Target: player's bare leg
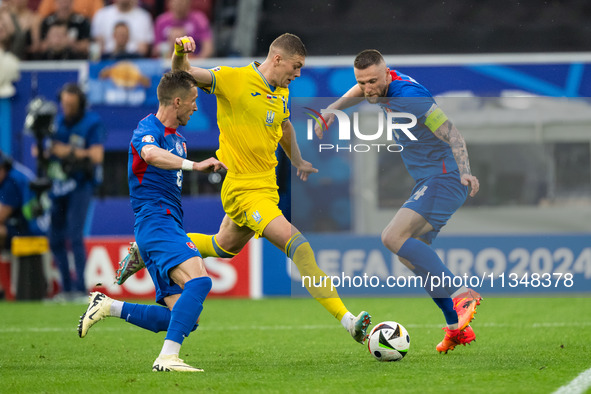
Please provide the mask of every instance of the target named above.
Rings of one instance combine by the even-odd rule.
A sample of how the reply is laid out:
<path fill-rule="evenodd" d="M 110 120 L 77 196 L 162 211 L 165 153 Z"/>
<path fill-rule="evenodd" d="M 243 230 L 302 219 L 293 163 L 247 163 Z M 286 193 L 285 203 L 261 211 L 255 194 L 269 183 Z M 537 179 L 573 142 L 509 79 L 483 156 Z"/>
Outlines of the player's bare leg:
<path fill-rule="evenodd" d="M 223 219 L 218 232 L 215 236 L 216 243 L 226 251 L 234 255 L 240 252 L 249 241 L 254 236 L 255 232 L 246 226 L 240 227 L 226 214 Z"/>
<path fill-rule="evenodd" d="M 367 336 L 367 329 L 371 322 L 371 317 L 367 312 L 363 311 L 356 317 L 350 313 L 344 305 L 337 292 L 326 279 L 327 275 L 319 268 L 314 257 L 314 253 L 305 237 L 282 215 L 272 220 L 264 229 L 263 236 L 290 257 L 298 269 L 302 277 L 311 277 L 315 284 L 324 281 L 324 286 L 311 286 L 309 281 L 304 283 L 309 293 L 343 325 L 357 342 L 363 343 Z"/>

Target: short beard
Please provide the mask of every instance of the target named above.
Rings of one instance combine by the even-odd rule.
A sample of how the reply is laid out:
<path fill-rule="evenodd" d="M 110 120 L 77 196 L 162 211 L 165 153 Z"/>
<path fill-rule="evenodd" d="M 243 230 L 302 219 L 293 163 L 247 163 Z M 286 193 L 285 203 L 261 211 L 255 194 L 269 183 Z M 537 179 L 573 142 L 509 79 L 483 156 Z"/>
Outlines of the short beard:
<path fill-rule="evenodd" d="M 379 96 L 365 96 L 366 101 L 367 101 L 372 104 L 375 104 L 380 102 L 384 100 L 387 94 L 388 88 L 388 86 L 386 86 L 386 87 L 382 92 L 381 91 Z"/>

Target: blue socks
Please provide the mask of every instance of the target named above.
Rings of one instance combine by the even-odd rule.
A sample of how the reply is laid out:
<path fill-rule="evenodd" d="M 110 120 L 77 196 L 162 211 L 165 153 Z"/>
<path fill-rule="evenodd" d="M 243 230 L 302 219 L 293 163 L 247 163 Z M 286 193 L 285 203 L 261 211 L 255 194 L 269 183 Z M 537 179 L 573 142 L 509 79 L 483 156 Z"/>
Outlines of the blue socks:
<path fill-rule="evenodd" d="M 193 305 L 193 300 L 197 299 L 195 310 L 196 315 L 193 321 L 193 313 L 180 312 L 181 326 L 184 328 L 180 335 L 180 341 L 175 340 L 175 342 L 182 343 L 183 336 L 187 336 L 199 326 L 196 323 L 197 319 L 203 308 L 202 304 L 205 298 L 211 289 L 212 283 L 210 277 L 203 277 L 194 279 L 186 283 L 185 288 L 179 299 L 175 305 L 172 312 L 167 308 L 162 306 L 154 305 L 135 304 L 124 302 L 121 312 L 121 318 L 134 325 L 155 332 L 168 331 L 171 324 L 171 319 L 176 311 L 177 307 L 183 298 L 187 298 L 181 305 L 185 304 Z M 187 323 L 183 320 L 183 315 L 191 321 L 187 332 Z M 184 297 L 185 293 L 189 294 L 196 291 L 197 297 L 192 296 Z M 174 337 L 179 338 L 178 332 Z M 177 316 L 177 322 L 180 317 Z"/>
<path fill-rule="evenodd" d="M 447 298 L 433 298 L 433 300 L 442 311 L 444 315 L 447 325 L 452 325 L 458 323 L 458 317 L 457 313 L 453 307 L 453 300 L 449 297 Z"/>
<path fill-rule="evenodd" d="M 134 304 L 124 302 L 122 309 L 121 318 L 126 320 L 128 322 L 142 328 L 155 332 L 167 331 L 170 324 L 171 312 L 167 307 L 154 305 Z M 199 325 L 195 324 L 191 331 L 195 331 Z"/>
<path fill-rule="evenodd" d="M 126 320 L 128 322 L 142 328 L 155 332 L 166 331 L 168 328 L 170 321 L 171 313 L 169 309 L 163 306 L 153 305 L 133 304 L 125 302 L 123 305 L 121 312 L 121 318 Z"/>
<path fill-rule="evenodd" d="M 451 283 L 454 276 L 450 270 L 445 266 L 437 254 L 431 247 L 420 241 L 413 238 L 407 239 L 398 252 L 398 256 L 410 261 L 415 268 L 413 272 L 423 278 L 424 288 L 442 311 L 448 325 L 454 324 L 458 322 L 457 312 L 453 309 L 453 302 L 449 295 L 458 289 Z"/>
<path fill-rule="evenodd" d="M 207 277 L 199 277 L 186 282 L 180 297 L 175 304 L 171 312 L 170 324 L 167 331 L 166 340 L 171 340 L 181 345 L 185 337 L 189 335 L 195 325 L 200 314 L 203 309 L 203 303 L 212 286 L 211 278 Z"/>

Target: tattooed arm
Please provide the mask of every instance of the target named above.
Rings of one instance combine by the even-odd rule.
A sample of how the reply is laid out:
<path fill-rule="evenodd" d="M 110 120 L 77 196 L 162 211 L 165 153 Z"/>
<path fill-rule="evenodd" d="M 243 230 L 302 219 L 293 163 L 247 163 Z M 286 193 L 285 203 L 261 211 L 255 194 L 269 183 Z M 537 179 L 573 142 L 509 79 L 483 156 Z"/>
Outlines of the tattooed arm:
<path fill-rule="evenodd" d="M 470 165 L 466 145 L 463 137 L 452 122 L 447 119 L 433 132 L 437 137 L 450 145 L 454 157 L 458 166 L 461 178 L 461 183 L 466 186 L 470 186 L 471 188 L 470 197 L 475 196 L 479 189 L 479 182 L 477 178 L 471 174 Z"/>

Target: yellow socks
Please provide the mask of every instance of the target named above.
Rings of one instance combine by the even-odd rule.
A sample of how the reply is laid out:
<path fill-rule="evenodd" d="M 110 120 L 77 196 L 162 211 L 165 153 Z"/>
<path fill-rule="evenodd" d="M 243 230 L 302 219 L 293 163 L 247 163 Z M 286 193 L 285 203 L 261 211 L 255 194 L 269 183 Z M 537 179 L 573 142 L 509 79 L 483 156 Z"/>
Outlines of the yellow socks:
<path fill-rule="evenodd" d="M 215 235 L 209 235 L 197 233 L 187 233 L 188 236 L 195 245 L 203 258 L 209 257 L 213 257 L 230 258 L 235 256 L 236 254 L 226 251 L 220 247 L 215 239 Z"/>
<path fill-rule="evenodd" d="M 286 246 L 285 251 L 297 267 L 302 278 L 303 284 L 311 295 L 340 322 L 342 318 L 348 311 L 337 293 L 336 289 L 332 288 L 332 283 L 328 280 L 327 276 L 318 266 L 315 260 L 314 252 L 306 238 L 301 233 L 297 233 L 291 237 Z"/>

